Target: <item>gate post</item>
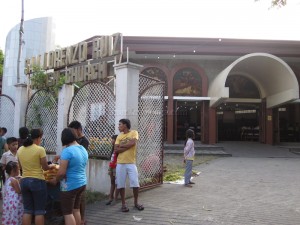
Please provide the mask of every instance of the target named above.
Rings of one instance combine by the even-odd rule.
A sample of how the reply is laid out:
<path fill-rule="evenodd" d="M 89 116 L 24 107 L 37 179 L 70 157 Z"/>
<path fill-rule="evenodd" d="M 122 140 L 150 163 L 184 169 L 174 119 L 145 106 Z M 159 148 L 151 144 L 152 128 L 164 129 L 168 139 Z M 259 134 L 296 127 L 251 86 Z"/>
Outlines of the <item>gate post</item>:
<path fill-rule="evenodd" d="M 137 130 L 138 126 L 138 107 L 139 85 L 139 77 L 140 71 L 143 66 L 133 63 L 128 62 L 115 65 L 116 79 L 116 101 L 115 124 L 115 133 L 119 133 L 118 128 L 118 124 L 120 119 L 125 118 L 129 119 L 131 122 L 132 129 Z"/>
<path fill-rule="evenodd" d="M 60 90 L 59 89 L 58 100 L 58 111 L 57 130 L 57 147 L 56 154 L 60 154 L 62 150 L 61 139 L 61 133 L 63 129 L 67 127 L 68 117 L 68 111 L 72 98 L 74 94 L 74 89 L 73 85 L 70 85 L 64 84 Z"/>
<path fill-rule="evenodd" d="M 13 133 L 14 137 L 19 137 L 19 128 L 24 126 L 25 125 L 26 109 L 28 104 L 27 87 L 27 86 L 28 85 L 19 83 L 15 85 L 16 89 L 15 90 L 15 103 L 14 122 L 14 128 Z"/>

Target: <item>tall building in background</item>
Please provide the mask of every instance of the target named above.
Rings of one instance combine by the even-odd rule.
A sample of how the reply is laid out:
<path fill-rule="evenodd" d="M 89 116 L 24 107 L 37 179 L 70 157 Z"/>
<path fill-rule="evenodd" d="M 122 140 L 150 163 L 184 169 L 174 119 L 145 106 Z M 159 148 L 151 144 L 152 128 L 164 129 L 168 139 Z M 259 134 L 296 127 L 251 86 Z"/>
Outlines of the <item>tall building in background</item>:
<path fill-rule="evenodd" d="M 27 78 L 24 72 L 25 59 L 28 58 L 39 55 L 54 49 L 55 45 L 55 26 L 52 17 L 43 17 L 24 21 L 24 32 L 23 39 L 21 60 L 20 69 L 20 83 L 26 83 Z M 17 82 L 17 71 L 19 43 L 19 33 L 20 23 L 10 30 L 6 38 L 4 69 L 2 84 L 2 94 L 5 94 L 9 96 L 13 99 L 15 99 L 15 88 L 14 86 Z"/>

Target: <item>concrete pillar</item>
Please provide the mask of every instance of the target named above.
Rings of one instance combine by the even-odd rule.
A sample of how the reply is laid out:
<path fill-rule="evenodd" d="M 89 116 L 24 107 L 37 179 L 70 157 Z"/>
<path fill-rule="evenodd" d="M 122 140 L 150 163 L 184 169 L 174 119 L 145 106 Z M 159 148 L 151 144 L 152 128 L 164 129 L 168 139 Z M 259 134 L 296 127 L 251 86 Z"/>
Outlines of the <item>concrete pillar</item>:
<path fill-rule="evenodd" d="M 61 133 L 63 129 L 67 127 L 68 119 L 68 112 L 72 98 L 74 94 L 74 87 L 75 86 L 71 85 L 64 84 L 59 92 L 58 101 L 58 112 L 57 131 L 57 149 L 56 154 L 60 154 L 62 150 L 61 137 Z"/>
<path fill-rule="evenodd" d="M 16 84 L 15 87 L 15 103 L 14 122 L 14 129 L 13 134 L 15 137 L 19 137 L 19 128 L 25 126 L 25 122 L 26 110 L 28 103 L 27 86 L 26 84 Z"/>
<path fill-rule="evenodd" d="M 115 132 L 119 134 L 118 128 L 118 124 L 120 119 L 125 118 L 129 119 L 131 122 L 131 129 L 137 130 L 138 126 L 138 106 L 139 84 L 139 77 L 140 71 L 143 66 L 133 63 L 128 62 L 115 65 L 116 79 L 116 105 L 115 128 Z"/>

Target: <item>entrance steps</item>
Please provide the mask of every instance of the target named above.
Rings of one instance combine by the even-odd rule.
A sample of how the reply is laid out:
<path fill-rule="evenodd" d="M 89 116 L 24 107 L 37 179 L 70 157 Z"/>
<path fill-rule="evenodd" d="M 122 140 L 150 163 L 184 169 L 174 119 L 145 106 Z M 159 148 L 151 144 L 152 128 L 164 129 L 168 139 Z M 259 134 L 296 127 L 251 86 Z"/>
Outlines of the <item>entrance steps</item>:
<path fill-rule="evenodd" d="M 222 146 L 210 145 L 199 144 L 195 143 L 195 154 L 198 155 L 207 155 L 226 156 L 233 156 L 230 154 L 225 152 L 223 147 Z M 183 152 L 184 144 L 164 144 L 164 154 L 183 154 Z"/>

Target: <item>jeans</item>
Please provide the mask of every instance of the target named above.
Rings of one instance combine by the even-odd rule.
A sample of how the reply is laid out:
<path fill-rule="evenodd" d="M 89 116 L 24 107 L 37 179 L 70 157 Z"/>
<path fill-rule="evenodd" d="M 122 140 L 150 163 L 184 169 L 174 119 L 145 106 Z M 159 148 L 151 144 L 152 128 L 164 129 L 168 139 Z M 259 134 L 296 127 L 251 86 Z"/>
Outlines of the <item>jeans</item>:
<path fill-rule="evenodd" d="M 26 214 L 43 215 L 47 212 L 45 211 L 47 200 L 47 188 L 45 180 L 43 180 L 35 178 L 22 178 L 20 183 L 23 201 L 24 209 L 24 213 Z"/>
<path fill-rule="evenodd" d="M 186 168 L 184 176 L 184 182 L 185 184 L 189 184 L 192 174 L 192 168 L 193 160 L 186 160 Z"/>

